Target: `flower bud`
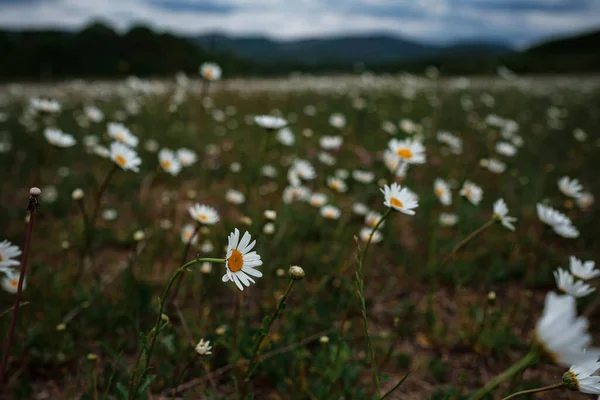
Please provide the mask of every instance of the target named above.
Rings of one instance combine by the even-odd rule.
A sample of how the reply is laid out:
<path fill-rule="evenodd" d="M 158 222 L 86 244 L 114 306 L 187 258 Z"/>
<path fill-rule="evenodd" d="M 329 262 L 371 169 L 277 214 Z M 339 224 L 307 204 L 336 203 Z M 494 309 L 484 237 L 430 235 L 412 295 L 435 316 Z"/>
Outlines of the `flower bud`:
<path fill-rule="evenodd" d="M 40 189 L 36 187 L 32 187 L 31 189 L 30 187 L 30 195 L 36 197 L 41 195 L 41 191 Z"/>
<path fill-rule="evenodd" d="M 304 278 L 305 274 L 304 270 L 301 267 L 297 266 L 291 266 L 289 269 L 289 275 L 295 280 L 301 280 Z"/>
<path fill-rule="evenodd" d="M 82 200 L 84 196 L 84 192 L 82 189 L 78 188 L 72 191 L 72 199 L 76 201 Z"/>

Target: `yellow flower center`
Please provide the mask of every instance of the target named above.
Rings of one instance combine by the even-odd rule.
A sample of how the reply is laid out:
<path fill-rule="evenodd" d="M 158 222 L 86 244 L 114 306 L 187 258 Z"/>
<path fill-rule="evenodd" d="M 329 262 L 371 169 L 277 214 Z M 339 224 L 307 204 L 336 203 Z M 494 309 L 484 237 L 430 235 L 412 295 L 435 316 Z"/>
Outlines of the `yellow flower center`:
<path fill-rule="evenodd" d="M 169 169 L 171 166 L 171 162 L 168 160 L 163 160 L 161 164 L 164 169 Z"/>
<path fill-rule="evenodd" d="M 397 150 L 397 155 L 402 158 L 404 159 L 408 159 L 412 158 L 413 155 L 411 150 L 407 148 L 404 148 Z"/>
<path fill-rule="evenodd" d="M 236 249 L 235 248 L 232 252 L 231 256 L 228 258 L 227 263 L 229 268 L 232 272 L 236 272 L 241 270 L 243 266 L 243 257 L 240 251 Z"/>
<path fill-rule="evenodd" d="M 471 197 L 472 195 L 472 190 L 470 187 L 466 189 L 465 193 L 466 197 Z"/>
<path fill-rule="evenodd" d="M 186 242 L 190 241 L 192 234 L 192 232 L 186 231 L 183 236 L 184 236 L 184 241 Z"/>
<path fill-rule="evenodd" d="M 331 183 L 331 187 L 335 190 L 340 190 L 341 186 L 339 183 L 340 182 L 333 182 Z"/>
<path fill-rule="evenodd" d="M 335 217 L 334 213 L 332 211 L 328 211 L 325 213 L 325 217 L 329 219 L 334 219 Z"/>
<path fill-rule="evenodd" d="M 399 199 L 395 198 L 391 198 L 390 201 L 391 205 L 395 207 L 402 208 L 403 206 L 403 204 Z"/>
<path fill-rule="evenodd" d="M 214 76 L 212 71 L 210 70 L 205 70 L 204 75 L 205 78 L 208 79 L 212 79 L 213 77 Z"/>
<path fill-rule="evenodd" d="M 119 133 L 115 135 L 115 139 L 118 141 L 123 142 L 125 142 L 125 138 L 123 134 L 121 133 Z"/>
<path fill-rule="evenodd" d="M 439 187 L 435 189 L 435 193 L 438 197 L 442 197 L 444 193 L 444 190 L 440 187 Z"/>
<path fill-rule="evenodd" d="M 121 155 L 117 155 L 116 157 L 116 161 L 119 166 L 124 167 L 126 163 L 126 158 Z"/>
<path fill-rule="evenodd" d="M 200 218 L 200 220 L 205 221 L 207 221 L 208 218 L 207 215 L 201 215 Z"/>
<path fill-rule="evenodd" d="M 4 261 L 3 260 L 3 257 L 1 253 L 0 255 L 0 262 Z"/>
<path fill-rule="evenodd" d="M 9 283 L 9 285 L 13 288 L 17 288 L 18 286 L 18 280 L 14 279 L 11 279 Z"/>

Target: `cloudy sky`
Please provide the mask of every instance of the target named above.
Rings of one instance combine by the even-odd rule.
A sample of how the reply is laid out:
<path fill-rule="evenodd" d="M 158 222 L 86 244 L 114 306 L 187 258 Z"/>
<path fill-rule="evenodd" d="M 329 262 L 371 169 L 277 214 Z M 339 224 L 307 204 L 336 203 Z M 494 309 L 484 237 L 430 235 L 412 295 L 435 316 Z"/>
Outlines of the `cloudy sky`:
<path fill-rule="evenodd" d="M 548 37 L 583 31 L 600 26 L 600 0 L 0 0 L 0 26 L 7 28 L 36 27 L 59 27 L 75 29 L 95 19 L 100 19 L 120 29 L 125 29 L 135 23 L 145 23 L 159 29 L 173 31 L 184 34 L 194 34 L 217 31 L 234 35 L 264 35 L 279 39 L 337 35 L 352 33 L 389 33 L 426 41 L 441 42 L 478 39 L 497 40 L 517 45 L 527 44 Z"/>

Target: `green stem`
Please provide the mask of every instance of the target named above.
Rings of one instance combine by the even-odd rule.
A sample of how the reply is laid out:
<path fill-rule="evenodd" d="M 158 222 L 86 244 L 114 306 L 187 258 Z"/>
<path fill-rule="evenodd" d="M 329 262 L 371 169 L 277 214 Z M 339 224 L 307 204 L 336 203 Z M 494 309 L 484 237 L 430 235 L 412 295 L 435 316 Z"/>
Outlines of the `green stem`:
<path fill-rule="evenodd" d="M 518 397 L 518 396 L 532 393 L 536 393 L 541 392 L 554 390 L 560 388 L 564 386 L 564 383 L 561 382 L 556 384 L 540 388 L 521 391 L 513 394 L 502 399 L 502 400 L 506 400 Z"/>
<path fill-rule="evenodd" d="M 408 371 L 398 383 L 382 396 L 380 400 L 384 400 L 385 398 L 391 394 L 400 386 L 401 386 L 408 377 L 410 373 L 410 371 Z"/>
<path fill-rule="evenodd" d="M 266 326 L 261 327 L 260 336 L 258 340 L 255 344 L 253 350 L 251 359 L 249 364 L 247 370 L 244 380 L 247 382 L 257 365 L 257 359 L 259 352 L 260 347 L 264 339 L 267 335 L 273 323 L 277 318 L 283 310 L 285 302 L 292 289 L 296 279 L 291 278 L 287 288 L 284 294 L 280 298 L 274 311 L 272 315 L 268 320 Z"/>
<path fill-rule="evenodd" d="M 491 219 L 479 228 L 471 233 L 464 239 L 456 245 L 453 249 L 443 260 L 440 267 L 446 264 L 458 251 L 460 249 L 469 242 L 477 236 L 486 230 L 494 224 L 495 220 Z"/>
<path fill-rule="evenodd" d="M 361 270 L 366 258 L 367 254 L 372 240 L 372 238 L 375 232 L 388 216 L 391 212 L 393 208 L 388 208 L 387 210 L 373 228 L 367 241 L 361 262 L 360 261 L 361 266 Z"/>
<path fill-rule="evenodd" d="M 525 356 L 516 362 L 510 367 L 503 372 L 492 379 L 487 384 L 472 395 L 468 400 L 477 400 L 481 399 L 503 382 L 509 379 L 529 367 L 532 363 L 536 361 L 538 357 L 538 353 L 535 348 L 532 348 Z"/>

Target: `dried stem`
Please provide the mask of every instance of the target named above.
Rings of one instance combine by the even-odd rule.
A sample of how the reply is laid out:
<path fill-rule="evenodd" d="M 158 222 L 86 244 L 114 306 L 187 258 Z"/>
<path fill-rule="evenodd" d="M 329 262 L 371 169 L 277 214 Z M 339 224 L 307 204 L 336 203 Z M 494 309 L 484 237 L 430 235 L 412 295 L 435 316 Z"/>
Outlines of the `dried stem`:
<path fill-rule="evenodd" d="M 440 266 L 444 265 L 465 245 L 477 236 L 482 233 L 494 224 L 495 220 L 491 219 L 479 228 L 471 233 L 464 239 L 456 245 L 453 249 L 443 260 Z"/>
<path fill-rule="evenodd" d="M 564 387 L 564 383 L 561 382 L 556 384 L 540 388 L 521 391 L 513 394 L 502 399 L 502 400 L 506 400 L 518 397 L 519 396 L 527 394 L 536 393 L 554 390 L 560 388 Z"/>

